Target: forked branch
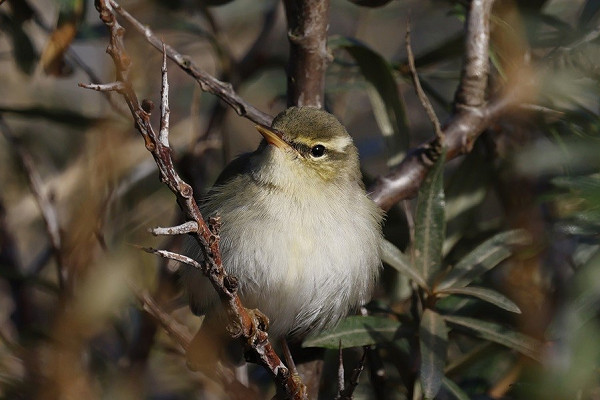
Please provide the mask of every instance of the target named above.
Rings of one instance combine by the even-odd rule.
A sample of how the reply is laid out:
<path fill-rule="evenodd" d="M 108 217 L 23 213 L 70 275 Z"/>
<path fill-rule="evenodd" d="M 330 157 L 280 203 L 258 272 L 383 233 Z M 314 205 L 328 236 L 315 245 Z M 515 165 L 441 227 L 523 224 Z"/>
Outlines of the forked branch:
<path fill-rule="evenodd" d="M 447 161 L 470 151 L 476 138 L 496 120 L 519 102 L 524 91 L 520 88 L 514 88 L 486 103 L 485 98 L 489 69 L 488 57 L 490 30 L 490 16 L 494 0 L 472 0 L 465 25 L 466 33 L 465 37 L 466 49 L 460 81 L 455 97 L 454 113 L 442 128 Z M 437 140 L 437 136 L 409 152 L 402 162 L 385 175 L 379 177 L 369 191 L 374 201 L 386 211 L 398 202 L 415 196 L 432 163 L 428 155 Z"/>

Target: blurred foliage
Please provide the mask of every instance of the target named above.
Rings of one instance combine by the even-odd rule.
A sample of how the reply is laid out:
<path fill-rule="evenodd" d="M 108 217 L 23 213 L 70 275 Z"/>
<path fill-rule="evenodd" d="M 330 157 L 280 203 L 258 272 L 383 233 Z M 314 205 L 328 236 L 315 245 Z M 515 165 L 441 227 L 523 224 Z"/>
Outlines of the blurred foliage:
<path fill-rule="evenodd" d="M 338 348 L 342 348 L 347 382 L 364 350 L 368 360 L 355 393 L 356 399 L 600 399 L 600 246 L 600 74 L 600 2 L 593 0 L 496 0 L 492 24 L 490 96 L 500 95 L 511 82 L 537 81 L 523 106 L 513 109 L 478 139 L 471 153 L 446 165 L 439 161 L 422 186 L 418 198 L 389 210 L 382 256 L 386 265 L 374 300 L 362 310 L 367 316 L 350 316 L 332 331 L 308 337 L 303 345 L 327 348 L 321 389 L 323 398 L 334 398 L 338 385 Z M 163 242 L 148 235 L 147 228 L 172 224 L 179 219 L 171 193 L 157 180 L 155 167 L 116 97 L 112 103 L 97 93 L 77 88 L 78 82 L 113 80 L 113 67 L 105 54 L 106 34 L 90 1 L 8 0 L 0 3 L 0 130 L 0 323 L 0 399 L 114 398 L 118 399 L 271 398 L 275 389 L 262 371 L 251 366 L 249 388 L 187 371 L 182 349 L 143 311 L 134 292 L 149 290 L 159 305 L 186 331 L 193 332 L 201 323 L 184 305 L 173 268 L 138 250 L 137 245 L 180 249 L 179 238 Z M 342 120 L 359 148 L 365 177 L 370 179 L 388 170 L 409 148 L 432 136 L 431 126 L 411 87 L 403 34 L 410 14 L 413 46 L 421 82 L 442 121 L 450 114 L 464 51 L 465 1 L 333 1 L 331 5 L 329 35 L 332 60 L 327 73 L 326 107 Z M 274 115 L 285 107 L 286 24 L 281 3 L 274 1 L 127 0 L 122 5 L 167 42 L 212 74 L 231 81 L 236 91 L 258 108 Z M 204 92 L 183 72 L 170 65 L 172 145 L 183 175 L 192 176 L 198 191 L 206 190 L 231 156 L 253 149 L 259 140 L 251 125 Z M 161 55 L 125 24 L 127 47 L 132 56 L 132 77 L 137 95 L 158 101 Z M 57 212 L 61 241 L 61 257 L 56 257 L 28 179 L 10 135 L 16 137 L 38 172 L 40 186 Z M 56 274 L 59 263 L 67 270 L 68 284 L 61 287 Z"/>

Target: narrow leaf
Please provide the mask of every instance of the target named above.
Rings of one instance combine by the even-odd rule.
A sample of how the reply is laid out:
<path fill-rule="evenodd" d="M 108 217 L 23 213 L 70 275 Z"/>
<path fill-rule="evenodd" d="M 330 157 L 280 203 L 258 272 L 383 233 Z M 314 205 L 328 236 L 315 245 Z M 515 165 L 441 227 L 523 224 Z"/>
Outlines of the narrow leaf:
<path fill-rule="evenodd" d="M 587 0 L 581 12 L 579 17 L 579 21 L 577 25 L 584 26 L 592 21 L 596 15 L 600 10 L 600 0 Z"/>
<path fill-rule="evenodd" d="M 429 172 L 422 185 L 419 191 L 418 198 L 415 225 L 415 242 L 413 245 L 413 256 L 414 264 L 426 281 L 429 282 L 432 276 L 441 267 L 442 252 L 446 226 L 444 209 L 445 203 L 443 188 L 443 177 L 445 158 L 445 152 Z"/>
<path fill-rule="evenodd" d="M 437 287 L 438 291 L 444 289 L 451 288 L 464 287 L 481 275 L 494 267 L 511 255 L 510 246 L 518 244 L 526 244 L 529 240 L 529 236 L 524 230 L 513 230 L 498 234 L 487 240 L 477 247 L 470 253 L 462 259 Z"/>
<path fill-rule="evenodd" d="M 96 118 L 88 117 L 76 111 L 72 111 L 65 108 L 51 108 L 40 106 L 23 107 L 23 108 L 0 105 L 0 113 L 15 114 L 19 116 L 34 119 L 36 118 L 45 119 L 54 123 L 59 123 L 67 125 L 85 127 L 100 121 L 100 118 Z"/>
<path fill-rule="evenodd" d="M 328 41 L 331 48 L 343 48 L 356 62 L 364 79 L 369 83 L 372 89 L 368 91 L 376 121 L 382 133 L 387 139 L 392 155 L 405 152 L 408 146 L 409 129 L 404 104 L 399 94 L 397 85 L 392 66 L 380 55 L 361 42 L 353 39 L 342 37 L 333 37 Z"/>
<path fill-rule="evenodd" d="M 420 377 L 421 386 L 425 399 L 434 399 L 440 389 L 444 375 L 444 368 L 446 360 L 447 350 L 447 328 L 443 318 L 437 313 L 430 309 L 426 309 L 422 317 L 419 332 L 421 356 Z"/>
<path fill-rule="evenodd" d="M 445 213 L 447 224 L 445 241 L 444 242 L 444 254 L 448 254 L 452 247 L 468 232 L 479 206 L 486 197 L 488 183 L 492 176 L 492 168 L 486 160 L 485 152 L 473 151 L 466 155 L 461 163 L 448 180 L 445 186 L 445 192 L 446 202 Z"/>
<path fill-rule="evenodd" d="M 10 38 L 12 42 L 12 50 L 16 64 L 21 71 L 26 74 L 31 75 L 35 67 L 37 60 L 37 54 L 32 40 L 23 28 L 21 21 L 5 13 L 0 13 L 0 33 L 6 33 Z"/>
<path fill-rule="evenodd" d="M 385 342 L 393 341 L 401 337 L 406 336 L 407 332 L 401 328 L 401 324 L 397 321 L 382 317 L 368 316 L 350 316 L 343 320 L 336 327 L 317 334 L 311 334 L 303 341 L 303 347 L 320 347 L 332 349 L 338 349 L 341 343 L 342 348 L 356 347 Z"/>
<path fill-rule="evenodd" d="M 455 316 L 443 316 L 447 323 L 466 328 L 474 333 L 481 338 L 507 347 L 517 351 L 533 359 L 540 361 L 540 352 L 541 346 L 540 342 L 528 336 L 508 329 L 498 324 L 471 318 Z"/>
<path fill-rule="evenodd" d="M 445 294 L 464 295 L 476 297 L 508 311 L 521 314 L 521 312 L 518 306 L 508 298 L 496 291 L 490 289 L 478 287 L 472 287 L 456 288 L 453 287 L 436 291 L 436 293 Z"/>
<path fill-rule="evenodd" d="M 443 378 L 442 382 L 447 391 L 458 400 L 470 400 L 468 395 L 453 381 L 446 377 L 443 377 Z"/>
<path fill-rule="evenodd" d="M 428 286 L 423 277 L 421 276 L 419 271 L 411 265 L 409 257 L 403 253 L 395 246 L 390 242 L 384 239 L 381 245 L 382 259 L 385 263 L 396 269 L 400 273 L 404 274 L 411 279 L 421 287 L 427 290 Z"/>

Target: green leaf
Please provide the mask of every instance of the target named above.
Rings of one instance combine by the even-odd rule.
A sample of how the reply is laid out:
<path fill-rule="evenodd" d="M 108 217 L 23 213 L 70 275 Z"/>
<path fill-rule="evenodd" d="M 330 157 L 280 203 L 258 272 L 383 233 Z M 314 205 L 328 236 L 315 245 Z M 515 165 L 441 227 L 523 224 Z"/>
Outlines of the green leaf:
<path fill-rule="evenodd" d="M 88 117 L 77 112 L 61 108 L 49 108 L 41 106 L 35 106 L 24 108 L 16 108 L 4 106 L 0 106 L 0 113 L 13 114 L 20 117 L 31 119 L 36 118 L 45 119 L 52 122 L 68 125 L 85 127 L 96 123 L 100 122 L 100 118 Z"/>
<path fill-rule="evenodd" d="M 475 150 L 466 155 L 460 165 L 447 181 L 445 193 L 446 201 L 445 213 L 447 225 L 443 251 L 446 255 L 452 248 L 466 233 L 470 231 L 469 227 L 472 223 L 479 206 L 485 198 L 487 193 L 487 185 L 491 178 L 492 169 L 491 164 L 487 162 L 485 152 Z"/>
<path fill-rule="evenodd" d="M 12 41 L 12 50 L 16 64 L 22 72 L 29 75 L 33 73 L 38 57 L 32 41 L 27 33 L 23 30 L 22 23 L 5 13 L 0 13 L 0 31 L 6 32 Z"/>
<path fill-rule="evenodd" d="M 447 328 L 443 318 L 437 313 L 430 309 L 426 309 L 423 313 L 419 330 L 419 334 L 421 355 L 420 378 L 421 385 L 425 399 L 434 399 L 440 389 L 444 375 L 444 369 L 446 361 L 448 336 L 447 338 Z"/>
<path fill-rule="evenodd" d="M 540 342 L 528 336 L 508 329 L 498 324 L 471 318 L 455 316 L 444 316 L 445 321 L 451 324 L 466 328 L 474 333 L 481 338 L 507 347 L 517 351 L 533 359 L 540 361 L 540 352 L 541 346 Z"/>
<path fill-rule="evenodd" d="M 590 23 L 598 13 L 600 10 L 600 0 L 588 0 L 582 10 L 580 14 L 579 19 L 578 26 L 584 26 Z"/>
<path fill-rule="evenodd" d="M 376 121 L 383 135 L 387 140 L 391 153 L 395 157 L 404 153 L 408 147 L 409 129 L 404 105 L 399 93 L 392 66 L 381 56 L 364 44 L 354 39 L 336 36 L 329 39 L 329 46 L 334 49 L 339 48 L 346 50 L 351 57 L 356 61 L 361 73 L 372 89 L 368 91 Z"/>
<path fill-rule="evenodd" d="M 470 400 L 468 395 L 454 382 L 448 378 L 447 377 L 443 377 L 442 382 L 443 385 L 449 393 L 453 395 L 457 400 Z"/>
<path fill-rule="evenodd" d="M 433 167 L 428 173 L 419 191 L 416 214 L 415 225 L 415 242 L 413 245 L 413 255 L 414 265 L 427 282 L 429 282 L 434 273 L 441 267 L 442 253 L 446 225 L 444 208 L 445 204 L 443 186 L 443 177 L 445 158 L 445 151 L 437 161 Z"/>
<path fill-rule="evenodd" d="M 564 339 L 566 335 L 571 335 L 575 332 L 583 329 L 591 321 L 596 319 L 597 311 L 600 306 L 600 251 L 596 250 L 595 252 L 587 262 L 576 269 L 575 275 L 570 280 L 565 303 L 561 308 L 553 320 L 548 330 L 548 334 L 553 337 L 560 337 Z"/>
<path fill-rule="evenodd" d="M 412 266 L 409 257 L 403 253 L 395 246 L 390 242 L 384 239 L 381 245 L 382 259 L 384 262 L 411 279 L 421 287 L 426 290 L 428 289 L 428 285 L 417 269 Z"/>
<path fill-rule="evenodd" d="M 461 295 L 473 296 L 497 306 L 508 311 L 521 314 L 521 312 L 518 306 L 508 298 L 496 291 L 490 289 L 478 287 L 472 287 L 456 288 L 450 287 L 452 288 L 443 289 L 435 292 L 440 294 Z"/>
<path fill-rule="evenodd" d="M 18 66 L 20 70 L 28 75 L 32 74 L 34 70 L 38 57 L 32 41 L 25 31 L 19 26 L 15 26 L 12 33 L 13 45 L 13 53 Z"/>
<path fill-rule="evenodd" d="M 334 328 L 315 334 L 310 335 L 303 341 L 303 347 L 320 347 L 332 349 L 338 349 L 341 341 L 341 348 L 356 347 L 380 343 L 393 341 L 408 334 L 406 330 L 401 329 L 401 324 L 397 321 L 392 320 L 388 318 L 372 316 L 349 316 Z"/>
<path fill-rule="evenodd" d="M 451 287 L 456 288 L 466 286 L 479 276 L 488 271 L 497 265 L 502 261 L 511 255 L 510 246 L 518 244 L 526 244 L 529 240 L 529 236 L 524 230 L 513 230 L 500 233 L 485 241 L 462 259 L 447 275 L 437 287 L 436 291 L 446 289 Z"/>

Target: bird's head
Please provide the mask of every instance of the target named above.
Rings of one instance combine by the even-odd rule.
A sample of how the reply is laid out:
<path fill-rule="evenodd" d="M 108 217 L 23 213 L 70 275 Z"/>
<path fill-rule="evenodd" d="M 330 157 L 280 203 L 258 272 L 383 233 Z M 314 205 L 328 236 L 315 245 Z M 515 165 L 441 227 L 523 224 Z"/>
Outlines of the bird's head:
<path fill-rule="evenodd" d="M 360 181 L 361 177 L 359 166 L 358 152 L 350 136 L 340 122 L 330 113 L 314 107 L 291 107 L 279 114 L 274 120 L 271 127 L 259 125 L 257 129 L 265 139 L 261 147 L 263 151 L 271 152 L 270 161 L 275 164 L 274 168 L 285 168 L 297 176 L 312 176 L 326 182 Z"/>

